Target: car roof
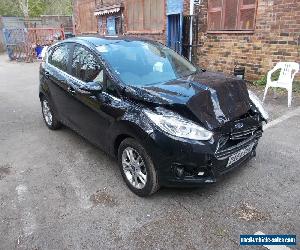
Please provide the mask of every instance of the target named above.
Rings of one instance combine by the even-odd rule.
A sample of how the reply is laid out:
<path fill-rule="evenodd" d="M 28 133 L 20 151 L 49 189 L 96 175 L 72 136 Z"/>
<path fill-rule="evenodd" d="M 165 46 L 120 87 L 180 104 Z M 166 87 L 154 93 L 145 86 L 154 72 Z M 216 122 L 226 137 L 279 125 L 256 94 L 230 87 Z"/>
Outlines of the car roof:
<path fill-rule="evenodd" d="M 87 35 L 85 36 L 79 36 L 72 38 L 71 39 L 76 42 L 77 41 L 84 41 L 92 44 L 97 47 L 98 46 L 115 43 L 115 42 L 122 41 L 150 41 L 149 39 L 136 37 L 128 36 L 100 36 L 92 35 L 94 36 Z"/>

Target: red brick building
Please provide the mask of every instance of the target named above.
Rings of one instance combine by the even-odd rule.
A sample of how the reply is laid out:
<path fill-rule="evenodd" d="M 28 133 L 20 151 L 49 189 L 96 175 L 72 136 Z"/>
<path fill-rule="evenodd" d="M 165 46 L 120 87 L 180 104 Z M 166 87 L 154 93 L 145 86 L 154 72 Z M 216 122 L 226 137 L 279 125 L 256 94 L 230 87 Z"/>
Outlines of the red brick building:
<path fill-rule="evenodd" d="M 293 61 L 300 62 L 300 0 L 203 0 L 197 1 L 199 5 L 194 5 L 193 46 L 194 57 L 199 65 L 208 69 L 232 73 L 234 65 L 244 66 L 246 70 L 246 78 L 250 80 L 258 79 L 274 66 L 277 61 Z M 190 0 L 74 0 L 74 14 L 77 33 L 96 33 L 108 35 L 123 34 L 143 36 L 165 43 L 179 52 L 184 53 L 184 45 L 188 49 L 189 39 L 189 12 Z"/>
<path fill-rule="evenodd" d="M 231 73 L 235 64 L 245 66 L 247 79 L 258 79 L 274 66 L 276 62 L 283 61 L 294 61 L 300 63 L 300 0 L 222 0 L 226 2 L 241 4 L 234 13 L 224 5 L 220 5 L 221 0 L 203 0 L 201 6 L 196 10 L 196 14 L 200 16 L 199 33 L 199 42 L 201 46 L 198 52 L 199 63 L 208 68 L 216 70 L 225 70 Z M 220 3 L 216 7 L 222 12 L 218 12 L 219 16 L 223 14 L 226 16 L 226 10 L 236 14 L 236 19 L 232 18 L 226 23 L 232 26 L 230 30 L 222 30 L 222 25 L 224 25 L 224 20 L 220 19 L 220 21 L 215 28 L 209 22 L 209 15 L 214 12 L 209 11 L 214 10 L 209 2 Z M 243 23 L 243 17 L 253 15 L 255 19 Z M 242 8 L 246 5 L 245 3 L 249 4 L 246 8 Z"/>
<path fill-rule="evenodd" d="M 167 0 L 74 0 L 74 9 L 75 25 L 77 34 L 92 33 L 98 33 L 102 35 L 107 35 L 122 34 L 143 36 L 166 43 L 166 10 Z M 107 22 L 115 23 L 115 31 L 110 32 L 108 27 L 112 27 Z"/>

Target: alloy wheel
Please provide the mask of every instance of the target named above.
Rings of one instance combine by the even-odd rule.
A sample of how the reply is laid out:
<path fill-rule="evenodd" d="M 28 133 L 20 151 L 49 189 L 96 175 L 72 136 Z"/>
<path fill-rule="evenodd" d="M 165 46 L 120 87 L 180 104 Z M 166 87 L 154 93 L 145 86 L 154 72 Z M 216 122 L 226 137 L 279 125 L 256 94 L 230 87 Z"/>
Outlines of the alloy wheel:
<path fill-rule="evenodd" d="M 50 127 L 52 124 L 53 117 L 52 116 L 51 110 L 49 104 L 47 100 L 43 100 L 42 104 L 43 108 L 43 115 L 46 122 Z"/>
<path fill-rule="evenodd" d="M 142 189 L 145 187 L 147 180 L 147 174 L 145 164 L 140 154 L 134 149 L 130 147 L 126 147 L 128 148 L 125 148 L 122 154 L 122 164 L 123 170 L 127 179 L 132 186 L 138 189 Z"/>

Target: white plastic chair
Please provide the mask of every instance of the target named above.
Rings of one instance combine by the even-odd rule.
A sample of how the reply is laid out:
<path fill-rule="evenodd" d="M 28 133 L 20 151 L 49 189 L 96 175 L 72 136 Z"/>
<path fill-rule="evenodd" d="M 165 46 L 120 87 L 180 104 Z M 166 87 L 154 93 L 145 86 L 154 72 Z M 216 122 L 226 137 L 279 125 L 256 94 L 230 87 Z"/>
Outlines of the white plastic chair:
<path fill-rule="evenodd" d="M 288 107 L 292 106 L 291 105 L 292 99 L 292 85 L 295 75 L 299 70 L 299 64 L 294 62 L 280 62 L 276 64 L 276 65 L 272 70 L 268 72 L 267 78 L 267 82 L 264 93 L 263 102 L 264 102 L 267 92 L 269 87 L 273 87 L 277 88 L 278 87 L 287 89 L 288 93 Z M 279 77 L 277 81 L 272 81 L 271 76 L 271 74 L 278 70 L 281 69 Z"/>

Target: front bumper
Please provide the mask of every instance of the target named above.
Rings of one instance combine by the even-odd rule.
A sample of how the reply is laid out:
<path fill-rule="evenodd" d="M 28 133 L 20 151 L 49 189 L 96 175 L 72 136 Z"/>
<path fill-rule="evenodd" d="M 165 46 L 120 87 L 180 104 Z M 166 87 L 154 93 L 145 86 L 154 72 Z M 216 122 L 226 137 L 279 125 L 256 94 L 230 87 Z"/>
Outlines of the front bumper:
<path fill-rule="evenodd" d="M 261 126 L 258 126 L 256 130 L 246 139 L 240 141 L 234 145 L 220 149 L 218 144 L 221 140 L 219 136 L 214 137 L 211 141 L 203 142 L 197 142 L 189 140 L 181 140 L 167 136 L 159 131 L 154 131 L 147 140 L 148 150 L 155 165 L 157 170 L 160 183 L 163 186 L 198 186 L 205 183 L 213 183 L 217 181 L 219 177 L 228 172 L 243 165 L 248 161 L 255 156 L 258 142 L 262 134 Z M 231 165 L 227 166 L 229 157 L 248 147 L 249 145 L 253 145 L 251 151 L 246 154 Z"/>
<path fill-rule="evenodd" d="M 250 153 L 245 156 L 238 161 L 228 167 L 226 167 L 227 163 L 227 160 L 225 163 L 216 161 L 211 164 L 205 169 L 206 168 L 201 168 L 199 172 L 204 172 L 205 170 L 205 175 L 201 176 L 197 175 L 198 174 L 180 177 L 176 176 L 176 171 L 173 177 L 164 180 L 163 185 L 166 186 L 172 187 L 179 186 L 187 186 L 185 187 L 194 186 L 198 186 L 202 184 L 214 183 L 223 175 L 235 169 L 243 166 L 244 165 L 252 158 L 256 155 L 255 149 L 253 149 Z"/>

